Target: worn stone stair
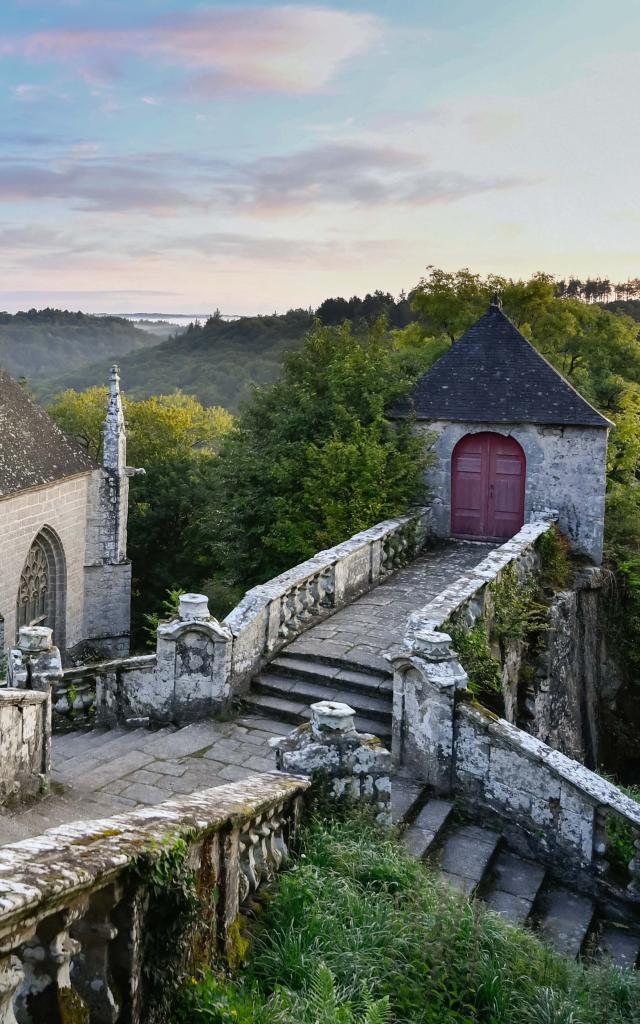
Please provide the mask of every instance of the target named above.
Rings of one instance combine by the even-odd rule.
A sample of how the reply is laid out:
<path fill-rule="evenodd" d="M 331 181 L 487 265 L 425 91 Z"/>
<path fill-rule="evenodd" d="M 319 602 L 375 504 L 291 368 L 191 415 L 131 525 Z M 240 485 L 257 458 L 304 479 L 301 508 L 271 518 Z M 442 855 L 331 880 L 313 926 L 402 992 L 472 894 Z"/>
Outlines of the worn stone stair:
<path fill-rule="evenodd" d="M 551 881 L 542 865 L 522 857 L 509 848 L 503 835 L 496 830 L 459 820 L 453 801 L 421 796 L 418 785 L 398 778 L 392 786 L 392 811 L 395 822 L 404 826 L 403 843 L 412 855 L 431 864 L 448 883 L 466 894 L 481 899 L 492 909 L 515 925 L 532 927 L 558 952 L 573 958 L 610 959 L 620 967 L 640 967 L 640 928 L 610 921 L 600 911 L 594 899 L 574 892 Z"/>
<path fill-rule="evenodd" d="M 391 737 L 393 683 L 390 671 L 369 661 L 311 654 L 291 653 L 284 651 L 253 679 L 250 692 L 245 699 L 248 706 L 255 712 L 296 724 L 310 720 L 309 704 L 324 700 L 340 701 L 349 704 L 356 712 L 356 728 L 360 731 L 374 734 L 387 744 Z"/>

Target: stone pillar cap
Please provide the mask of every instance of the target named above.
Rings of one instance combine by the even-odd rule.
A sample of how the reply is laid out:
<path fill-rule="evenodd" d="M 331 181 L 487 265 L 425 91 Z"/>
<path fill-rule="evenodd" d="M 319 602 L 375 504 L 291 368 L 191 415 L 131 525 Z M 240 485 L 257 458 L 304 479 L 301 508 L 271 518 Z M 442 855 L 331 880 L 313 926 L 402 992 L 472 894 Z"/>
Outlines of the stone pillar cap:
<path fill-rule="evenodd" d="M 19 636 L 18 647 L 24 652 L 41 652 L 50 650 L 53 646 L 52 635 L 52 629 L 44 626 L 21 626 L 19 629 Z"/>
<path fill-rule="evenodd" d="M 428 628 L 422 628 L 415 631 L 411 638 L 411 647 L 414 652 L 427 659 L 436 661 L 447 660 L 453 657 L 450 646 L 451 638 L 447 633 Z"/>
<path fill-rule="evenodd" d="M 179 601 L 179 618 L 182 620 L 207 620 L 211 617 L 208 605 L 208 599 L 206 595 L 189 593 L 180 596 Z"/>
<path fill-rule="evenodd" d="M 355 710 L 345 703 L 324 700 L 311 705 L 312 719 L 312 729 L 318 733 L 324 730 L 343 733 L 355 732 Z"/>

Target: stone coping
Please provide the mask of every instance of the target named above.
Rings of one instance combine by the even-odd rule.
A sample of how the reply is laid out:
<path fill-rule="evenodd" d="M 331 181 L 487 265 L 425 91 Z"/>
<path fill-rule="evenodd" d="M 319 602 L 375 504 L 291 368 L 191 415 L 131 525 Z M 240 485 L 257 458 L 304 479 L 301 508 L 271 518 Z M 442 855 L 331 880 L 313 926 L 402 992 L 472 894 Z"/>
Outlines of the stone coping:
<path fill-rule="evenodd" d="M 390 519 L 358 533 L 347 540 L 331 548 L 320 551 L 310 559 L 297 565 L 265 583 L 257 586 L 248 591 L 238 604 L 226 617 L 223 621 L 231 630 L 234 636 L 238 634 L 252 618 L 272 601 L 285 595 L 294 587 L 330 568 L 349 556 L 392 534 L 407 524 L 414 522 L 418 525 L 429 521 L 431 510 L 425 507 L 414 513 Z"/>
<path fill-rule="evenodd" d="M 273 772 L 253 776 L 241 781 L 199 792 L 155 806 L 145 807 L 106 819 L 76 822 L 51 829 L 39 836 L 0 848 L 0 949 L 12 949 L 11 928 L 29 918 L 39 918 L 51 908 L 56 909 L 79 894 L 105 884 L 142 855 L 161 857 L 163 837 L 182 838 L 196 841 L 227 826 L 238 827 L 248 820 L 305 792 L 310 780 L 300 777 Z"/>
<path fill-rule="evenodd" d="M 2 688 L 0 691 L 0 705 L 8 706 L 21 706 L 43 704 L 47 702 L 49 696 L 46 691 L 41 691 L 12 688 Z"/>
<path fill-rule="evenodd" d="M 507 542 L 495 549 L 472 570 L 461 575 L 456 582 L 444 590 L 428 604 L 417 610 L 410 617 L 408 630 L 409 636 L 417 629 L 438 630 L 458 608 L 477 595 L 487 584 L 491 582 L 512 562 L 520 558 L 545 533 L 551 528 L 551 521 L 528 523 Z"/>
<path fill-rule="evenodd" d="M 120 670 L 128 671 L 150 669 L 155 669 L 157 659 L 157 655 L 155 653 L 147 655 L 129 656 L 97 662 L 92 662 L 78 666 L 70 666 L 63 669 L 63 679 L 68 679 L 76 675 L 81 676 L 89 674 L 95 674 L 99 675 Z"/>
<path fill-rule="evenodd" d="M 506 746 L 517 749 L 518 753 L 533 762 L 544 765 L 551 773 L 563 782 L 568 783 L 591 801 L 595 806 L 606 807 L 627 820 L 635 827 L 640 829 L 640 804 L 626 795 L 616 786 L 581 764 L 506 721 L 476 707 L 460 704 L 459 709 L 481 730 L 487 733 L 492 741 L 498 741 Z"/>

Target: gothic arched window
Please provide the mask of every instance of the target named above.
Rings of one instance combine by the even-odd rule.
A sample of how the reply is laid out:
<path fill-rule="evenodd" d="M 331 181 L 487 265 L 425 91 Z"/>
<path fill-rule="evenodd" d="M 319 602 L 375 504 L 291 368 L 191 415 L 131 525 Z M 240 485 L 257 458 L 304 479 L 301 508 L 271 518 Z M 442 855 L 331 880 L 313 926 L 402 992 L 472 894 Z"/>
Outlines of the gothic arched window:
<path fill-rule="evenodd" d="M 39 625 L 53 628 L 54 642 L 60 647 L 64 647 L 64 621 L 66 582 L 66 572 L 63 548 L 57 534 L 48 527 L 44 527 L 35 538 L 28 553 L 20 578 L 17 600 L 16 633 L 23 625 Z"/>

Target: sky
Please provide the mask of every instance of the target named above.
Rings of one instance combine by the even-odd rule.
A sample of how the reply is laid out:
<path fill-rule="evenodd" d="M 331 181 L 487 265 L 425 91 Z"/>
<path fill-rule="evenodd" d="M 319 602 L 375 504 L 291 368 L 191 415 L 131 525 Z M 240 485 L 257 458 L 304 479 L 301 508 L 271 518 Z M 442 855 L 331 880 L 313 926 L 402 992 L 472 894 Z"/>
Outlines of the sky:
<path fill-rule="evenodd" d="M 0 308 L 11 310 L 47 305 L 101 312 L 264 313 L 318 305 L 326 296 L 361 294 L 378 288 L 395 293 L 412 288 L 431 265 L 521 276 L 540 270 L 559 275 L 603 275 L 619 281 L 640 275 L 640 4 L 635 0 L 543 0 L 531 4 L 509 0 L 344 0 L 326 4 L 169 0 L 2 0 L 0 16 Z"/>

